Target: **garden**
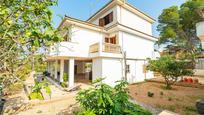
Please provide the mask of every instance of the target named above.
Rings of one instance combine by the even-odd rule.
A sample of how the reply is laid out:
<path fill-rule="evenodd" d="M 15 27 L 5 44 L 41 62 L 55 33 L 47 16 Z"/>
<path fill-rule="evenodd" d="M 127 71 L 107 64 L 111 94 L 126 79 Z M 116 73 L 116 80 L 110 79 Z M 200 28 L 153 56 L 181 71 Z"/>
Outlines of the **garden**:
<path fill-rule="evenodd" d="M 117 85 L 113 87 L 103 83 L 102 78 L 95 81 L 90 88 L 83 90 L 67 94 L 67 98 L 61 97 L 58 101 L 49 102 L 43 105 L 37 105 L 35 110 L 27 104 L 20 107 L 28 113 L 41 114 L 42 110 L 49 111 L 49 113 L 59 112 L 63 107 L 67 107 L 70 103 L 69 101 L 77 105 L 77 109 L 70 112 L 79 115 L 135 115 L 152 115 L 153 113 L 141 105 L 145 104 L 154 108 L 163 110 L 166 109 L 181 114 L 196 115 L 200 109 L 202 115 L 204 102 L 202 101 L 202 107 L 198 108 L 196 101 L 199 99 L 204 100 L 204 90 L 203 85 L 198 84 L 199 81 L 188 78 L 183 78 L 183 76 L 192 76 L 196 63 L 196 59 L 200 57 L 204 57 L 202 53 L 201 42 L 196 34 L 196 23 L 204 20 L 197 12 L 199 10 L 204 8 L 204 4 L 203 0 L 188 0 L 180 6 L 173 6 L 163 10 L 161 14 L 158 18 L 158 25 L 157 29 L 160 34 L 157 43 L 154 45 L 162 45 L 167 52 L 163 51 L 160 58 L 152 60 L 153 59 L 148 59 L 149 65 L 147 65 L 147 70 L 159 73 L 162 76 L 163 82 L 146 82 L 128 85 L 126 81 L 117 81 Z M 59 92 L 53 90 L 54 88 L 47 81 L 43 82 L 35 81 L 29 93 L 25 91 L 25 82 L 32 71 L 43 72 L 47 66 L 45 61 L 47 48 L 58 42 L 63 41 L 63 37 L 60 33 L 60 31 L 66 31 L 70 28 L 55 29 L 52 24 L 52 12 L 50 7 L 57 5 L 58 0 L 43 0 L 43 2 L 39 2 L 31 0 L 24 0 L 20 2 L 17 0 L 4 0 L 0 2 L 0 100 L 0 111 L 1 113 L 5 102 L 9 102 L 9 96 L 17 94 L 19 92 L 27 95 L 30 100 L 40 100 L 41 103 L 46 98 L 51 98 L 51 94 L 56 94 Z M 67 87 L 68 75 L 64 73 L 64 82 L 60 84 L 63 87 Z M 12 113 L 15 107 L 11 109 L 7 109 L 13 114 L 17 114 L 20 111 Z M 42 54 L 39 53 L 39 49 L 43 49 Z M 12 102 L 16 102 L 16 100 L 12 100 Z M 137 105 L 134 101 L 138 101 Z M 53 103 L 54 107 L 50 107 Z M 182 82 L 189 82 L 187 83 L 180 83 Z M 24 104 L 25 102 L 18 102 Z M 21 96 L 19 99 L 21 101 Z M 8 104 L 13 105 L 13 103 Z"/>
<path fill-rule="evenodd" d="M 128 87 L 130 92 L 130 96 L 135 100 L 136 100 L 140 103 L 141 103 L 152 106 L 152 107 L 157 108 L 163 110 L 167 110 L 172 111 L 178 113 L 182 115 L 197 115 L 196 100 L 200 99 L 204 99 L 204 87 L 202 88 L 187 87 L 181 86 L 177 86 L 173 85 L 171 90 L 167 90 L 165 87 L 165 84 L 161 83 L 153 82 L 143 82 L 145 83 L 140 83 L 131 85 Z"/>

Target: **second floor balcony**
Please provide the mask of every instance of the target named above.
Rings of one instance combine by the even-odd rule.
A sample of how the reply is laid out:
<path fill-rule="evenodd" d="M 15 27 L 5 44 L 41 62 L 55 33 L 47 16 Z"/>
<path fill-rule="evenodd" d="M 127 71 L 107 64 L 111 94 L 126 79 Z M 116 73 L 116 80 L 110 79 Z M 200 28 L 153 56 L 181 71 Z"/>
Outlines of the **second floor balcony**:
<path fill-rule="evenodd" d="M 120 54 L 121 52 L 121 47 L 117 44 L 106 43 L 102 43 L 98 42 L 100 43 L 96 43 L 90 46 L 90 48 L 89 52 L 92 53 L 104 52 L 105 53 L 113 53 Z"/>
<path fill-rule="evenodd" d="M 82 43 L 64 42 L 58 42 L 60 43 L 56 43 L 52 46 L 51 46 L 47 52 L 47 56 L 56 57 L 60 56 L 65 57 L 86 57 L 84 58 L 98 57 L 102 56 L 103 57 L 121 57 L 121 47 L 119 45 L 115 44 L 105 43 L 100 43 L 102 42 L 96 43 L 91 45 L 91 43 L 89 44 Z"/>

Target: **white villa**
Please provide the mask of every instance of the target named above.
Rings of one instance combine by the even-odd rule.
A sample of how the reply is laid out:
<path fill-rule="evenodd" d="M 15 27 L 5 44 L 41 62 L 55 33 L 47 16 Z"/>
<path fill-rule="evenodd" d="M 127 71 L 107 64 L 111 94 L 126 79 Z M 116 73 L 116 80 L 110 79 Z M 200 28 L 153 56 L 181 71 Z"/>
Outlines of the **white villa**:
<path fill-rule="evenodd" d="M 112 0 L 103 7 L 86 21 L 83 21 L 66 16 L 65 16 L 58 29 L 61 29 L 66 27 L 70 27 L 69 31 L 63 32 L 62 33 L 64 36 L 64 41 L 57 43 L 50 47 L 47 56 L 48 67 L 47 69 L 51 76 L 52 77 L 61 82 L 63 82 L 63 74 L 67 73 L 69 78 L 68 83 L 68 87 L 73 87 L 76 80 L 81 79 L 94 80 L 98 77 L 105 77 L 104 82 L 114 87 L 115 81 L 123 79 L 127 80 L 130 83 L 140 82 L 154 77 L 153 72 L 152 72 L 146 70 L 147 58 L 155 58 L 154 48 L 154 44 L 157 39 L 152 34 L 152 24 L 156 21 L 146 14 L 140 11 L 131 5 L 121 0 Z"/>

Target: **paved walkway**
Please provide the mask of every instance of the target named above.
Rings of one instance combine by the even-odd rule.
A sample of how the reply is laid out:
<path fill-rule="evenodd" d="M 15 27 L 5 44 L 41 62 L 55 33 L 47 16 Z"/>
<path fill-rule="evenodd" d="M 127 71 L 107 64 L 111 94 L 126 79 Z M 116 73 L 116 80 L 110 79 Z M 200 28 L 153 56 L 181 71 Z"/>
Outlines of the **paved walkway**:
<path fill-rule="evenodd" d="M 166 110 L 162 111 L 159 115 L 178 115 L 180 114 L 176 113 Z"/>
<path fill-rule="evenodd" d="M 68 92 L 60 90 L 59 88 L 54 85 L 51 85 L 52 93 L 52 99 L 50 100 L 37 101 L 33 101 L 35 104 L 32 109 L 19 113 L 19 115 L 30 115 L 28 114 L 32 113 L 32 115 L 40 114 L 41 115 L 55 115 L 60 113 L 65 109 L 66 109 L 71 105 L 75 104 L 76 102 L 75 97 L 77 93 L 77 91 L 72 92 Z M 76 83 L 76 85 L 80 85 L 81 89 L 85 89 L 90 87 L 91 86 L 83 83 Z"/>
<path fill-rule="evenodd" d="M 39 114 L 42 115 L 55 115 L 59 113 L 63 110 L 67 108 L 71 105 L 76 103 L 75 99 L 76 93 L 77 92 L 72 92 L 58 100 L 48 102 L 40 104 L 37 105 L 32 108 L 32 109 L 19 113 L 19 115 L 30 115 L 28 114 L 32 115 L 30 114 L 35 115 Z"/>
<path fill-rule="evenodd" d="M 7 102 L 6 102 L 5 106 L 9 106 L 18 105 L 18 104 L 26 102 L 26 103 L 30 103 L 33 105 L 32 108 L 32 109 L 27 110 L 23 112 L 20 112 L 19 115 L 27 115 L 31 114 L 34 115 L 38 114 L 43 115 L 55 115 L 61 113 L 62 110 L 66 109 L 71 105 L 75 104 L 76 103 L 75 98 L 77 91 L 69 92 L 65 91 L 62 89 L 51 83 L 50 86 L 50 87 L 52 91 L 51 95 L 51 99 L 49 98 L 46 100 L 28 100 L 28 99 L 23 91 L 17 94 L 11 96 L 7 98 Z M 78 83 L 80 82 L 74 84 L 76 85 L 80 85 L 81 90 L 82 89 L 86 89 L 92 86 L 88 85 L 90 84 L 82 83 Z M 5 115 L 6 115 L 6 113 L 2 113 Z"/>

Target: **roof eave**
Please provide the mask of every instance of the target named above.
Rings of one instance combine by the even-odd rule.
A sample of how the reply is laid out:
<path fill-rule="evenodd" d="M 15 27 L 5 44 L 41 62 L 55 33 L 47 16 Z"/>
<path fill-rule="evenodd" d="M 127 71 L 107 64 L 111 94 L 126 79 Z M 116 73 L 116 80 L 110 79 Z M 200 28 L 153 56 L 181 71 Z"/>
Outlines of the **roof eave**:
<path fill-rule="evenodd" d="M 93 17 L 95 17 L 100 14 L 100 13 L 111 5 L 113 4 L 114 5 L 119 5 L 124 7 L 127 8 L 128 7 L 132 9 L 133 10 L 135 11 L 132 11 L 138 15 L 138 13 L 142 14 L 139 16 L 150 22 L 151 23 L 157 22 L 156 21 L 156 20 L 150 16 L 136 8 L 132 5 L 126 2 L 127 3 L 125 3 L 120 0 L 113 0 L 109 2 L 95 13 L 88 19 L 87 18 L 87 22 L 89 22 L 95 18 Z M 125 6 L 126 4 L 126 7 Z"/>

